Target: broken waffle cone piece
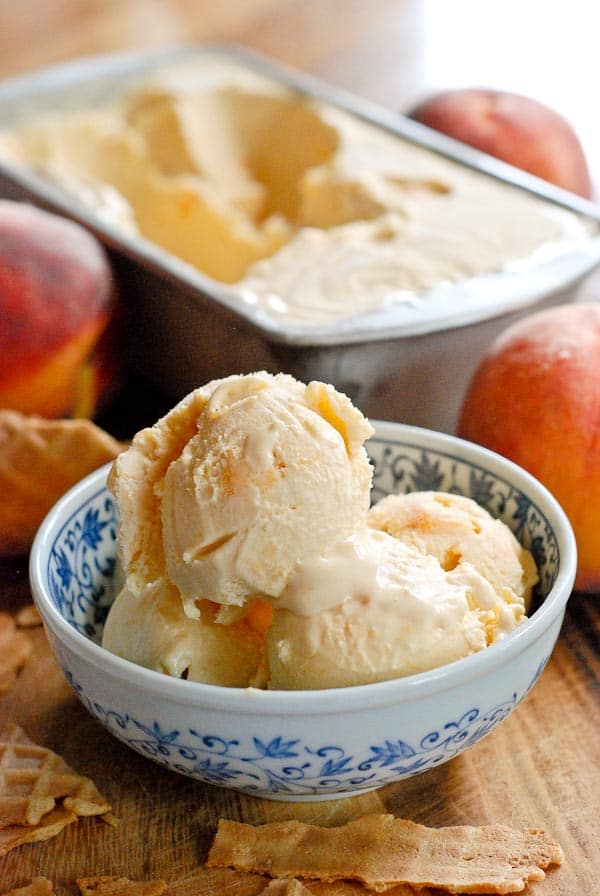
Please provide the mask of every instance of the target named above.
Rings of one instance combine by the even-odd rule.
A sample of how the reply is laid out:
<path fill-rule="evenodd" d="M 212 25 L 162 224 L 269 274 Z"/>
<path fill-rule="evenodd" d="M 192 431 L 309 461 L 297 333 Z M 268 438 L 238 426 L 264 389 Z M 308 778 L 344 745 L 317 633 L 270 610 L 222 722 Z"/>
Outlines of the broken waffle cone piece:
<path fill-rule="evenodd" d="M 52 882 L 46 878 L 39 877 L 34 879 L 27 885 L 8 891 L 0 893 L 0 896 L 53 896 L 54 891 Z"/>
<path fill-rule="evenodd" d="M 45 815 L 38 825 L 31 827 L 16 825 L 10 825 L 4 828 L 0 828 L 0 857 L 5 855 L 14 848 L 26 844 L 48 840 L 56 836 L 68 825 L 77 821 L 75 813 L 62 808 L 58 808 Z M 2 803 L 2 798 L 0 794 L 0 807 Z"/>
<path fill-rule="evenodd" d="M 164 880 L 139 881 L 133 881 L 127 878 L 115 876 L 100 876 L 98 877 L 81 878 L 77 880 L 77 885 L 82 896 L 162 896 L 168 886 Z"/>
<path fill-rule="evenodd" d="M 101 815 L 108 813 L 111 807 L 103 798 L 91 780 L 74 772 L 58 754 L 33 742 L 18 725 L 8 724 L 0 727 L 0 855 L 22 843 L 37 839 L 47 839 L 80 816 Z"/>
<path fill-rule="evenodd" d="M 527 882 L 544 879 L 544 869 L 563 861 L 562 849 L 554 840 L 540 830 L 519 831 L 503 825 L 430 828 L 388 815 L 370 815 L 351 821 L 340 827 L 324 828 L 295 821 L 267 823 L 259 827 L 221 819 L 207 862 L 209 866 L 226 866 L 270 875 L 275 878 L 298 878 L 331 881 L 343 878 L 359 880 L 371 891 L 384 892 L 402 883 L 417 888 L 432 887 L 453 893 L 508 893 L 521 891 Z"/>
<path fill-rule="evenodd" d="M 28 552 L 38 527 L 52 506 L 67 490 L 86 475 L 117 456 L 124 446 L 89 420 L 48 420 L 5 409 L 0 411 L 0 509 L 0 555 L 19 555 Z"/>
<path fill-rule="evenodd" d="M 270 879 L 260 875 L 235 871 L 231 869 L 218 867 L 212 868 L 202 866 L 195 869 L 186 877 L 169 884 L 166 896 L 216 896 L 258 896 L 263 893 Z"/>
<path fill-rule="evenodd" d="M 0 695 L 7 693 L 12 689 L 18 672 L 28 659 L 32 649 L 31 642 L 25 633 L 18 630 L 14 619 L 9 614 L 0 612 Z"/>
<path fill-rule="evenodd" d="M 371 891 L 357 881 L 339 879 L 334 881 L 307 880 L 303 882 L 306 888 L 312 896 L 372 896 Z M 443 896 L 445 890 L 434 889 L 423 887 L 415 888 L 407 884 L 398 884 L 387 891 L 385 896 Z"/>
<path fill-rule="evenodd" d="M 359 881 L 341 880 L 327 882 L 316 880 L 308 880 L 300 881 L 296 878 L 282 879 L 271 879 L 267 876 L 221 867 L 208 867 L 204 865 L 195 869 L 185 877 L 169 884 L 165 896 L 242 896 L 281 896 L 282 892 L 288 896 L 333 896 L 373 896 Z M 440 896 L 440 891 L 434 892 L 428 888 L 415 889 L 408 886 L 400 885 L 390 890 L 387 896 Z M 290 885 L 286 891 L 282 882 Z"/>

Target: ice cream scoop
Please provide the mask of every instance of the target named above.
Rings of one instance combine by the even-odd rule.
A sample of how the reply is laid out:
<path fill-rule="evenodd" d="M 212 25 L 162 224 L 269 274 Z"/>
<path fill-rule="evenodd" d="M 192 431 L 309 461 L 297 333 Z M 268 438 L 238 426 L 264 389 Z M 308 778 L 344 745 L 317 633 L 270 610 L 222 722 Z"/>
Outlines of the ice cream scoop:
<path fill-rule="evenodd" d="M 243 605 L 248 598 L 260 593 L 276 600 L 296 564 L 333 540 L 351 533 L 367 513 L 372 470 L 363 443 L 373 433 L 370 424 L 345 396 L 323 383 L 302 384 L 288 375 L 259 373 L 215 381 L 191 394 L 153 427 L 140 432 L 112 470 L 109 482 L 120 509 L 119 545 L 129 589 L 136 593 L 161 576 L 178 588 L 187 615 L 198 618 L 197 600 L 208 599 L 221 604 Z"/>
<path fill-rule="evenodd" d="M 389 495 L 382 499 L 368 512 L 368 524 L 424 551 L 435 556 L 444 569 L 451 570 L 466 561 L 474 566 L 481 575 L 485 577 L 500 595 L 507 587 L 524 600 L 529 607 L 532 589 L 538 579 L 536 566 L 532 556 L 520 543 L 508 527 L 500 520 L 494 518 L 472 499 L 457 494 L 423 491 L 400 495 Z"/>
<path fill-rule="evenodd" d="M 391 679 L 432 669 L 477 652 L 512 631 L 524 618 L 524 600 L 507 588 L 500 596 L 487 579 L 466 561 L 449 571 L 442 567 L 435 556 L 383 532 L 366 528 L 354 537 L 300 566 L 280 601 L 267 634 L 267 654 L 270 673 L 269 688 L 284 689 L 343 687 Z M 311 606 L 310 595 L 321 590 L 336 596 L 329 606 L 319 612 L 304 616 L 301 605 Z M 302 594 L 301 604 L 293 599 Z"/>
<path fill-rule="evenodd" d="M 216 388 L 198 421 L 197 432 L 165 474 L 162 502 L 162 527 L 167 573 L 180 590 L 187 613 L 195 616 L 194 601 L 200 596 L 220 603 L 241 605 L 254 594 L 264 594 L 276 600 L 297 562 L 315 553 L 318 548 L 343 534 L 350 534 L 365 514 L 369 499 L 371 468 L 362 444 L 372 428 L 347 399 L 329 386 L 313 383 L 306 387 L 288 379 L 258 375 L 225 382 Z"/>
<path fill-rule="evenodd" d="M 115 654 L 143 666 L 175 677 L 232 687 L 241 687 L 261 683 L 260 676 L 264 637 L 245 617 L 225 626 L 216 622 L 217 607 L 207 601 L 198 601 L 199 618 L 191 619 L 185 615 L 180 597 L 175 587 L 163 579 L 149 584 L 137 594 L 125 588 L 119 593 L 108 616 L 103 635 L 103 646 Z"/>

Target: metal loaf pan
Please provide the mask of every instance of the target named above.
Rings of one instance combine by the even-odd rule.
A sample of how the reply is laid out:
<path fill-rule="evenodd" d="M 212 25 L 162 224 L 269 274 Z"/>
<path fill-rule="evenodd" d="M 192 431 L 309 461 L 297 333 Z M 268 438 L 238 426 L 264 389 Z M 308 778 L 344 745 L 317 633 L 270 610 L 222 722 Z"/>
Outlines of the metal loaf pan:
<path fill-rule="evenodd" d="M 573 285 L 600 262 L 599 207 L 465 146 L 400 115 L 275 64 L 240 47 L 186 46 L 157 51 L 128 53 L 80 59 L 0 83 L 0 128 L 10 128 L 33 116 L 90 107 L 115 98 L 159 70 L 189 62 L 206 53 L 222 55 L 303 94 L 345 110 L 418 145 L 535 194 L 588 218 L 593 224 L 591 236 L 566 253 L 531 270 L 502 272 L 457 283 L 415 307 L 388 309 L 324 326 L 287 325 L 243 305 L 231 290 L 147 240 L 121 232 L 32 170 L 0 163 L 0 193 L 6 197 L 27 200 L 77 220 L 97 235 L 111 253 L 129 320 L 127 347 L 129 365 L 174 400 L 211 378 L 259 369 L 288 372 L 303 380 L 318 379 L 336 384 L 372 418 L 390 419 L 452 432 L 466 386 L 485 348 L 502 329 L 531 310 L 573 299 Z"/>

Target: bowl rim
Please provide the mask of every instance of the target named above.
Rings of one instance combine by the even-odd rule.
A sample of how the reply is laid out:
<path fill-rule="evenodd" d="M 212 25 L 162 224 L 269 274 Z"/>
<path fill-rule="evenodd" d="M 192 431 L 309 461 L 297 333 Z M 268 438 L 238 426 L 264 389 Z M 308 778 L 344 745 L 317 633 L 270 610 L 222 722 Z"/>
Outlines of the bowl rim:
<path fill-rule="evenodd" d="M 114 655 L 79 632 L 64 619 L 54 605 L 44 579 L 50 546 L 65 521 L 86 501 L 107 490 L 106 478 L 112 463 L 107 463 L 81 480 L 55 503 L 38 529 L 30 552 L 29 577 L 34 602 L 45 624 L 56 638 L 88 664 L 120 682 L 125 682 L 160 699 L 246 714 L 258 712 L 270 716 L 352 712 L 412 701 L 458 687 L 493 671 L 518 656 L 538 640 L 564 611 L 574 584 L 577 560 L 575 537 L 565 512 L 549 490 L 524 469 L 495 452 L 455 436 L 405 424 L 371 419 L 375 431 L 373 440 L 410 441 L 417 447 L 443 452 L 451 449 L 464 462 L 484 466 L 493 475 L 514 485 L 529 496 L 552 525 L 559 548 L 559 568 L 557 577 L 545 600 L 525 622 L 504 639 L 479 652 L 431 670 L 399 678 L 374 683 L 316 690 L 266 690 L 249 687 L 235 688 L 176 679 Z"/>

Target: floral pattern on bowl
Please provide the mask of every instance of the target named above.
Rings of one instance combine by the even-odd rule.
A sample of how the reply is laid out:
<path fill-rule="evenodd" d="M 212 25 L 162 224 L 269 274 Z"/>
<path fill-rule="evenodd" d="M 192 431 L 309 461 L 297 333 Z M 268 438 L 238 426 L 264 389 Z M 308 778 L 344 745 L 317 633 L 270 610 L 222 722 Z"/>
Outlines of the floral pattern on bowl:
<path fill-rule="evenodd" d="M 48 568 L 48 581 L 54 603 L 61 616 L 82 634 L 100 644 L 104 623 L 111 605 L 116 596 L 116 533 L 118 520 L 116 503 L 104 487 L 89 499 L 87 504 L 75 512 L 60 530 L 51 549 Z"/>
<path fill-rule="evenodd" d="M 257 734 L 247 738 L 224 739 L 219 735 L 190 728 L 185 731 L 163 729 L 157 720 L 142 722 L 128 714 L 122 714 L 90 700 L 70 674 L 66 673 L 67 680 L 87 708 L 114 734 L 138 752 L 159 764 L 198 780 L 222 786 L 232 785 L 248 794 L 277 795 L 284 799 L 290 794 L 308 796 L 339 794 L 340 788 L 349 792 L 370 790 L 440 765 L 476 743 L 507 717 L 533 686 L 548 661 L 544 658 L 528 687 L 520 694 L 514 692 L 508 700 L 485 711 L 475 705 L 458 718 L 446 721 L 440 729 L 430 731 L 416 744 L 397 738 L 368 746 L 367 755 L 356 756 L 337 744 L 313 744 L 281 734 L 266 740 Z"/>

